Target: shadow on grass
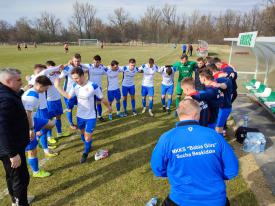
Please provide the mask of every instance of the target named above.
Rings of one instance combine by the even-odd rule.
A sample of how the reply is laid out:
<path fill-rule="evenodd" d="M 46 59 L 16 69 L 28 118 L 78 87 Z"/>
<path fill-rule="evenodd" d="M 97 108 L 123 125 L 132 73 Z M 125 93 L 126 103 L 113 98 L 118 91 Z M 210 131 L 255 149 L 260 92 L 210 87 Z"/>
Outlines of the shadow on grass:
<path fill-rule="evenodd" d="M 111 146 L 113 146 L 113 148 L 109 150 L 110 155 L 121 152 L 125 152 L 132 149 L 141 147 L 148 144 L 149 143 L 154 143 L 158 139 L 161 134 L 165 132 L 172 127 L 173 124 L 163 124 L 162 126 L 151 130 L 148 130 L 127 136 L 116 140 L 98 145 L 94 145 L 92 148 L 93 152 L 100 148 L 105 148 Z M 79 165 L 79 164 L 78 160 L 77 162 L 69 163 L 69 164 L 54 168 L 54 169 L 50 170 L 50 172 L 56 172 L 65 169 L 67 169 L 74 166 Z M 84 146 L 82 142 L 81 143 L 74 145 L 67 149 L 79 148 L 80 149 L 76 151 L 78 152 L 82 152 Z M 92 157 L 87 160 L 87 164 L 91 162 L 93 158 Z M 130 131 L 130 129 L 127 130 Z"/>
<path fill-rule="evenodd" d="M 103 122 L 105 123 L 100 123 L 96 126 L 95 133 L 94 138 L 95 136 L 95 140 L 98 139 L 102 140 L 111 136 L 114 136 L 120 133 L 123 133 L 125 130 L 128 131 L 142 125 L 144 125 L 148 123 L 159 121 L 163 121 L 163 117 L 166 116 L 168 117 L 168 114 L 161 111 L 162 106 L 161 104 L 157 104 L 153 106 L 155 107 L 154 112 L 155 116 L 154 117 L 150 117 L 148 113 L 142 114 L 139 112 L 137 116 L 129 116 L 121 118 L 118 118 L 111 121 Z M 142 108 L 137 108 L 137 111 L 142 111 L 141 110 Z M 114 127 L 117 126 L 120 125 L 119 127 Z"/>
<path fill-rule="evenodd" d="M 79 184 L 79 182 L 84 182 L 91 177 L 95 177 L 98 176 L 94 181 L 90 183 L 83 186 L 77 190 L 58 200 L 54 203 L 50 205 L 67 205 L 75 199 L 79 198 L 84 195 L 90 191 L 119 177 L 128 173 L 133 170 L 142 166 L 147 163 L 144 159 L 144 154 L 150 154 L 154 146 L 150 146 L 146 148 L 129 155 L 121 160 L 113 162 L 107 166 L 100 169 L 96 171 L 66 182 L 61 184 L 54 189 L 44 194 L 37 196 L 37 200 L 41 199 L 44 196 L 49 196 L 54 193 L 71 187 L 75 184 Z"/>
<path fill-rule="evenodd" d="M 79 198 L 84 195 L 90 191 L 95 189 L 100 186 L 107 183 L 140 167 L 148 163 L 150 159 L 154 144 L 161 134 L 171 128 L 171 124 L 167 124 L 165 121 L 160 127 L 141 132 L 134 134 L 122 139 L 119 139 L 109 143 L 100 146 L 104 146 L 113 145 L 113 149 L 110 151 L 111 155 L 118 152 L 124 152 L 133 148 L 146 147 L 126 156 L 124 158 L 114 162 L 97 170 L 71 180 L 67 180 L 66 182 L 62 183 L 49 191 L 43 193 L 36 196 L 36 201 L 40 201 L 45 197 L 50 197 L 54 194 L 61 191 L 72 187 L 76 184 L 83 182 L 83 185 L 90 177 L 97 177 L 93 182 L 85 185 L 73 192 L 68 194 L 64 197 L 51 204 L 52 205 L 66 205 L 75 199 Z M 71 163 L 61 167 L 55 171 L 62 169 L 66 169 L 80 163 Z"/>
<path fill-rule="evenodd" d="M 218 53 L 213 52 L 209 52 L 208 55 L 209 56 L 218 56 Z"/>
<path fill-rule="evenodd" d="M 254 195 L 251 191 L 246 191 L 241 193 L 235 197 L 230 199 L 230 205 L 233 206 L 258 206 L 257 200 L 256 199 Z"/>

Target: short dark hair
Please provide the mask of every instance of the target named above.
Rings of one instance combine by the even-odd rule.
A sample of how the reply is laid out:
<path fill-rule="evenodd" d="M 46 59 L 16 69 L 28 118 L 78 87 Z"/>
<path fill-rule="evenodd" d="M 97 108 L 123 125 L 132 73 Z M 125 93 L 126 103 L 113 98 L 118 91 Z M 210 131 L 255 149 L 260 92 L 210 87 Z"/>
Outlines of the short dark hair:
<path fill-rule="evenodd" d="M 119 64 L 119 62 L 115 60 L 112 60 L 111 62 L 111 66 L 114 66 Z"/>
<path fill-rule="evenodd" d="M 207 56 L 206 59 L 206 63 L 209 64 L 213 64 L 213 58 L 209 56 Z"/>
<path fill-rule="evenodd" d="M 147 62 L 154 64 L 154 59 L 153 58 L 149 58 L 149 61 Z"/>
<path fill-rule="evenodd" d="M 71 72 L 71 75 L 76 74 L 80 75 L 78 76 L 83 76 L 84 74 L 84 72 L 82 68 L 80 67 L 74 67 Z"/>
<path fill-rule="evenodd" d="M 101 61 L 101 59 L 100 55 L 96 55 L 92 58 L 96 61 Z"/>
<path fill-rule="evenodd" d="M 219 70 L 216 65 L 212 63 L 212 64 L 207 65 L 206 69 L 207 69 L 213 72 L 215 71 L 219 71 Z"/>
<path fill-rule="evenodd" d="M 54 61 L 50 60 L 48 60 L 47 62 L 46 60 L 46 65 L 49 66 L 55 66 L 56 65 Z"/>
<path fill-rule="evenodd" d="M 205 59 L 208 61 L 214 59 L 210 56 L 206 56 Z"/>
<path fill-rule="evenodd" d="M 214 57 L 216 58 L 212 58 L 214 59 L 212 60 L 214 64 L 222 62 L 220 61 L 222 60 L 217 57 Z"/>
<path fill-rule="evenodd" d="M 35 64 L 34 67 L 34 69 L 39 68 L 41 68 L 46 69 L 47 67 L 45 65 L 41 64 Z"/>
<path fill-rule="evenodd" d="M 81 59 L 81 55 L 79 53 L 75 53 L 73 57 L 77 59 Z"/>
<path fill-rule="evenodd" d="M 166 73 L 170 76 L 172 73 L 172 65 L 165 65 L 166 69 Z"/>
<path fill-rule="evenodd" d="M 136 63 L 136 60 L 134 58 L 130 58 L 129 61 L 129 63 Z"/>
<path fill-rule="evenodd" d="M 209 69 L 205 69 L 203 70 L 198 74 L 201 76 L 206 78 L 207 79 L 212 79 L 210 80 L 214 79 L 213 76 L 212 70 L 211 72 Z"/>
<path fill-rule="evenodd" d="M 184 54 L 182 54 L 181 59 L 185 59 L 188 60 L 188 55 Z"/>
<path fill-rule="evenodd" d="M 198 57 L 197 60 L 197 62 L 203 61 L 204 63 L 204 59 L 202 57 Z"/>
<path fill-rule="evenodd" d="M 199 74 L 200 73 L 207 68 L 206 67 L 205 64 L 203 67 L 199 68 L 198 69 Z"/>
<path fill-rule="evenodd" d="M 40 75 L 42 76 L 38 76 L 35 81 L 35 83 L 37 83 L 43 86 L 51 86 L 52 84 L 51 80 L 46 76 L 44 75 Z"/>

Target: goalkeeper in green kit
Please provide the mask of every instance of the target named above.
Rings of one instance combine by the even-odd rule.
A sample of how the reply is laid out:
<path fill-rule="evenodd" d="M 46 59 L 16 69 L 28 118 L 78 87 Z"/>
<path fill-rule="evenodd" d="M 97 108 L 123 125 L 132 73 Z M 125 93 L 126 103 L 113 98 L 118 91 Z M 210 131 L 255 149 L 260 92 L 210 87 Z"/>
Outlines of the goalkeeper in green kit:
<path fill-rule="evenodd" d="M 175 68 L 179 73 L 179 75 L 176 88 L 176 96 L 177 94 L 176 101 L 176 108 L 178 108 L 179 104 L 180 100 L 181 102 L 181 97 L 183 90 L 182 91 L 180 82 L 184 79 L 188 77 L 192 77 L 192 75 L 196 65 L 196 62 L 192 61 L 188 61 L 188 56 L 185 54 L 184 53 L 181 57 L 181 60 L 173 64 L 173 68 Z"/>

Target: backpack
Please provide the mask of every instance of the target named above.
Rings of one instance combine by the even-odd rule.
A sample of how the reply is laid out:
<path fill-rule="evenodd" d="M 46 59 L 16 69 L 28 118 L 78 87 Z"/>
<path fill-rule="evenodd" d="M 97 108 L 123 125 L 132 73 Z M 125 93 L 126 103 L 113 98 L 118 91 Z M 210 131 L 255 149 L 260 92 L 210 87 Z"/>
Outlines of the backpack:
<path fill-rule="evenodd" d="M 261 132 L 258 129 L 254 128 L 252 128 L 240 126 L 236 131 L 235 134 L 235 138 L 236 136 L 237 142 L 240 142 L 238 143 L 243 144 L 244 141 L 247 136 L 247 133 L 250 132 Z"/>

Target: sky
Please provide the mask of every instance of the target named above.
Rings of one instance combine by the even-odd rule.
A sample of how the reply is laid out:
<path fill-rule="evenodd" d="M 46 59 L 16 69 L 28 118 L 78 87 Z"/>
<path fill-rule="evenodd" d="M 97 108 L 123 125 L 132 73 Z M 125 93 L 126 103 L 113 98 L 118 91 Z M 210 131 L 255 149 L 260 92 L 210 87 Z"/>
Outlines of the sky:
<path fill-rule="evenodd" d="M 136 18 L 141 17 L 148 6 L 162 7 L 166 3 L 176 5 L 178 14 L 183 14 L 190 15 L 194 10 L 198 10 L 205 14 L 210 13 L 214 15 L 229 9 L 235 10 L 239 12 L 245 12 L 250 10 L 256 5 L 262 5 L 263 0 L 192 0 L 119 0 L 78 0 L 78 2 L 83 3 L 87 2 L 93 4 L 97 10 L 97 17 L 101 18 L 104 22 L 108 22 L 108 16 L 112 13 L 115 8 L 122 7 L 129 13 L 131 17 Z M 26 17 L 29 19 L 39 18 L 41 12 L 45 11 L 53 14 L 60 19 L 66 25 L 72 13 L 72 8 L 76 0 L 0 0 L 0 20 L 5 20 L 12 24 L 21 17 Z"/>

